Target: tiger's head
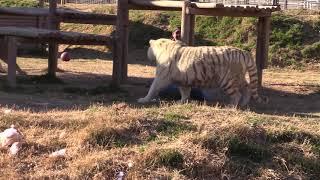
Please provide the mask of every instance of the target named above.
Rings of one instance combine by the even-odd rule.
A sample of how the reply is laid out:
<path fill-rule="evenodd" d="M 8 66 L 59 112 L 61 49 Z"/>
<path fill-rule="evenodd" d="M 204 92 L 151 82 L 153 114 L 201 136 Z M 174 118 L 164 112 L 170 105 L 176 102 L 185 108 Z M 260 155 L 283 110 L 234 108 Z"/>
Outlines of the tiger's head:
<path fill-rule="evenodd" d="M 165 53 L 165 55 L 169 56 L 170 53 L 169 52 L 173 50 L 178 46 L 179 47 L 183 45 L 185 45 L 180 41 L 174 41 L 170 39 L 160 38 L 162 39 L 153 40 L 152 38 L 149 42 L 150 46 L 148 49 L 147 55 L 148 59 L 152 61 L 156 61 L 159 64 L 161 64 L 161 61 L 160 56 L 164 54 L 162 53 Z M 166 58 L 168 59 L 168 57 Z"/>

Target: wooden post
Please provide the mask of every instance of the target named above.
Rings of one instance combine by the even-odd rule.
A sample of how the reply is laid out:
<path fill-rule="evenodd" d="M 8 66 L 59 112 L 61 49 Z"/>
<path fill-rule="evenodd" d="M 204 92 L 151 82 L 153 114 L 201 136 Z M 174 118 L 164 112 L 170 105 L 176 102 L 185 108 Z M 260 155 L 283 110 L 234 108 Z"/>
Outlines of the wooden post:
<path fill-rule="evenodd" d="M 39 0 L 39 7 L 42 8 L 44 7 L 44 0 Z"/>
<path fill-rule="evenodd" d="M 51 77 L 55 77 L 56 75 L 57 64 L 58 52 L 58 44 L 55 42 L 49 42 L 49 49 L 48 68 L 48 75 Z M 57 30 L 58 29 L 58 25 L 56 13 L 57 5 L 57 0 L 50 0 L 49 3 L 49 9 L 48 24 L 48 28 L 53 30 Z"/>
<path fill-rule="evenodd" d="M 116 35 L 118 40 L 117 45 L 118 48 L 116 49 L 117 57 L 121 66 L 121 80 L 124 81 L 127 79 L 128 73 L 128 60 L 127 62 L 128 56 L 128 35 L 129 15 L 129 7 L 128 0 L 118 0 L 117 5 L 117 20 Z"/>
<path fill-rule="evenodd" d="M 112 81 L 111 85 L 114 87 L 119 87 L 122 79 L 121 76 L 122 65 L 120 60 L 118 56 L 117 50 L 120 48 L 121 49 L 119 41 L 119 39 L 116 34 L 115 32 L 112 37 L 112 46 L 113 64 Z"/>
<path fill-rule="evenodd" d="M 270 17 L 268 16 L 266 17 L 259 17 L 257 31 L 258 29 L 257 36 L 256 55 L 256 64 L 258 72 L 258 82 L 261 87 L 262 84 L 262 77 L 263 69 L 267 67 L 268 59 L 269 42 L 270 30 Z"/>
<path fill-rule="evenodd" d="M 284 9 L 286 10 L 287 9 L 288 1 L 289 0 L 285 0 L 284 5 Z"/>
<path fill-rule="evenodd" d="M 16 86 L 16 64 L 17 48 L 16 39 L 15 37 L 11 37 L 7 36 L 5 39 L 6 45 L 7 43 L 6 51 L 7 59 L 8 69 L 8 73 L 7 77 L 8 85 L 11 87 L 15 88 Z"/>
<path fill-rule="evenodd" d="M 182 7 L 181 24 L 182 27 L 181 32 L 181 37 L 182 41 L 188 44 L 189 45 L 193 45 L 194 43 L 194 31 L 195 19 L 195 15 L 191 14 L 189 14 L 189 12 L 188 8 L 190 7 L 191 3 L 189 0 L 185 0 L 183 5 Z"/>
<path fill-rule="evenodd" d="M 190 15 L 190 30 L 188 35 L 189 37 L 189 45 L 193 46 L 194 44 L 195 39 L 194 35 L 195 21 L 195 15 L 191 14 Z"/>

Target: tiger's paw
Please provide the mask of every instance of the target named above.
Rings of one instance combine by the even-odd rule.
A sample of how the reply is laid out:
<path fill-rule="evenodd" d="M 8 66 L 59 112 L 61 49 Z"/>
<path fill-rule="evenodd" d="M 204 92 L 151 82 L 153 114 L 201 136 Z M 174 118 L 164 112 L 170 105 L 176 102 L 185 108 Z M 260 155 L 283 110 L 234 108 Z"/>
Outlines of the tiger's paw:
<path fill-rule="evenodd" d="M 150 99 L 143 97 L 145 98 L 139 98 L 137 101 L 137 102 L 142 104 L 154 102 L 158 101 L 155 99 Z"/>
<path fill-rule="evenodd" d="M 178 101 L 178 104 L 188 104 L 189 100 L 187 99 L 182 99 Z"/>
<path fill-rule="evenodd" d="M 141 103 L 141 104 L 150 102 L 149 99 L 145 98 L 140 98 L 136 101 L 139 103 Z"/>

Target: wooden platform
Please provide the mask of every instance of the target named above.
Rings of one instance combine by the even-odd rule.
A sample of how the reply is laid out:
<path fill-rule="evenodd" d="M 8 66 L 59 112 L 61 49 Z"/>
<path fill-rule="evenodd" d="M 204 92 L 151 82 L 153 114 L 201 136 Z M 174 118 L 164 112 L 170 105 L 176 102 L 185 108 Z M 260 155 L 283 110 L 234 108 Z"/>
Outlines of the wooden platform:
<path fill-rule="evenodd" d="M 202 9 L 202 12 L 207 11 L 211 11 L 203 14 L 204 15 L 210 14 L 210 15 L 214 14 L 216 16 L 235 16 L 239 17 L 240 14 L 245 14 L 241 16 L 253 16 L 257 17 L 267 15 L 272 13 L 270 12 L 279 11 L 281 6 L 273 5 L 256 5 L 250 4 L 246 5 L 240 4 L 242 5 L 226 5 L 217 3 L 197 2 L 191 2 L 192 11 L 196 11 L 196 9 Z M 162 1 L 156 0 L 158 1 L 142 0 L 129 0 L 129 8 L 137 10 L 158 10 L 177 11 L 181 11 L 185 1 Z M 198 12 L 195 14 L 199 14 Z"/>
<path fill-rule="evenodd" d="M 17 38 L 24 38 L 39 42 L 49 42 L 49 54 L 48 65 L 49 63 L 48 73 L 50 76 L 50 72 L 55 76 L 57 57 L 56 48 L 58 44 L 64 44 L 87 45 L 102 45 L 110 47 L 115 46 L 115 41 L 111 37 L 107 36 L 88 34 L 73 32 L 65 32 L 57 30 L 53 30 L 33 28 L 13 27 L 0 27 L 0 46 L 2 50 L 0 53 L 0 57 L 8 64 L 8 74 L 7 78 L 9 87 L 16 87 L 16 72 L 17 42 Z M 50 43 L 54 45 L 54 48 L 50 47 Z M 50 56 L 50 53 L 54 55 Z"/>

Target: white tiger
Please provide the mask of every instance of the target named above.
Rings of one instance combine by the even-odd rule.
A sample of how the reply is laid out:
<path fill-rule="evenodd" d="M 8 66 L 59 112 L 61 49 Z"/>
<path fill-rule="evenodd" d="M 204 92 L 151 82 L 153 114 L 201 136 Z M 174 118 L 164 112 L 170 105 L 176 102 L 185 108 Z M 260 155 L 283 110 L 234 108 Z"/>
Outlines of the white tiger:
<path fill-rule="evenodd" d="M 166 87 L 172 83 L 179 85 L 179 89 L 181 96 L 181 101 L 185 102 L 190 96 L 191 87 L 208 88 L 220 88 L 230 97 L 231 105 L 239 105 L 243 106 L 247 104 L 252 96 L 254 100 L 260 103 L 268 101 L 266 99 L 262 99 L 258 94 L 258 84 L 257 69 L 254 61 L 249 52 L 244 51 L 238 48 L 227 46 L 207 46 L 193 47 L 184 45 L 182 42 L 165 39 L 149 40 L 150 46 L 148 50 L 148 59 L 157 61 L 156 76 L 151 86 L 147 95 L 143 98 L 138 99 L 138 103 L 146 103 L 151 101 L 154 97 L 158 95 L 159 91 Z M 250 81 L 249 86 L 245 78 L 245 75 L 248 70 Z"/>

